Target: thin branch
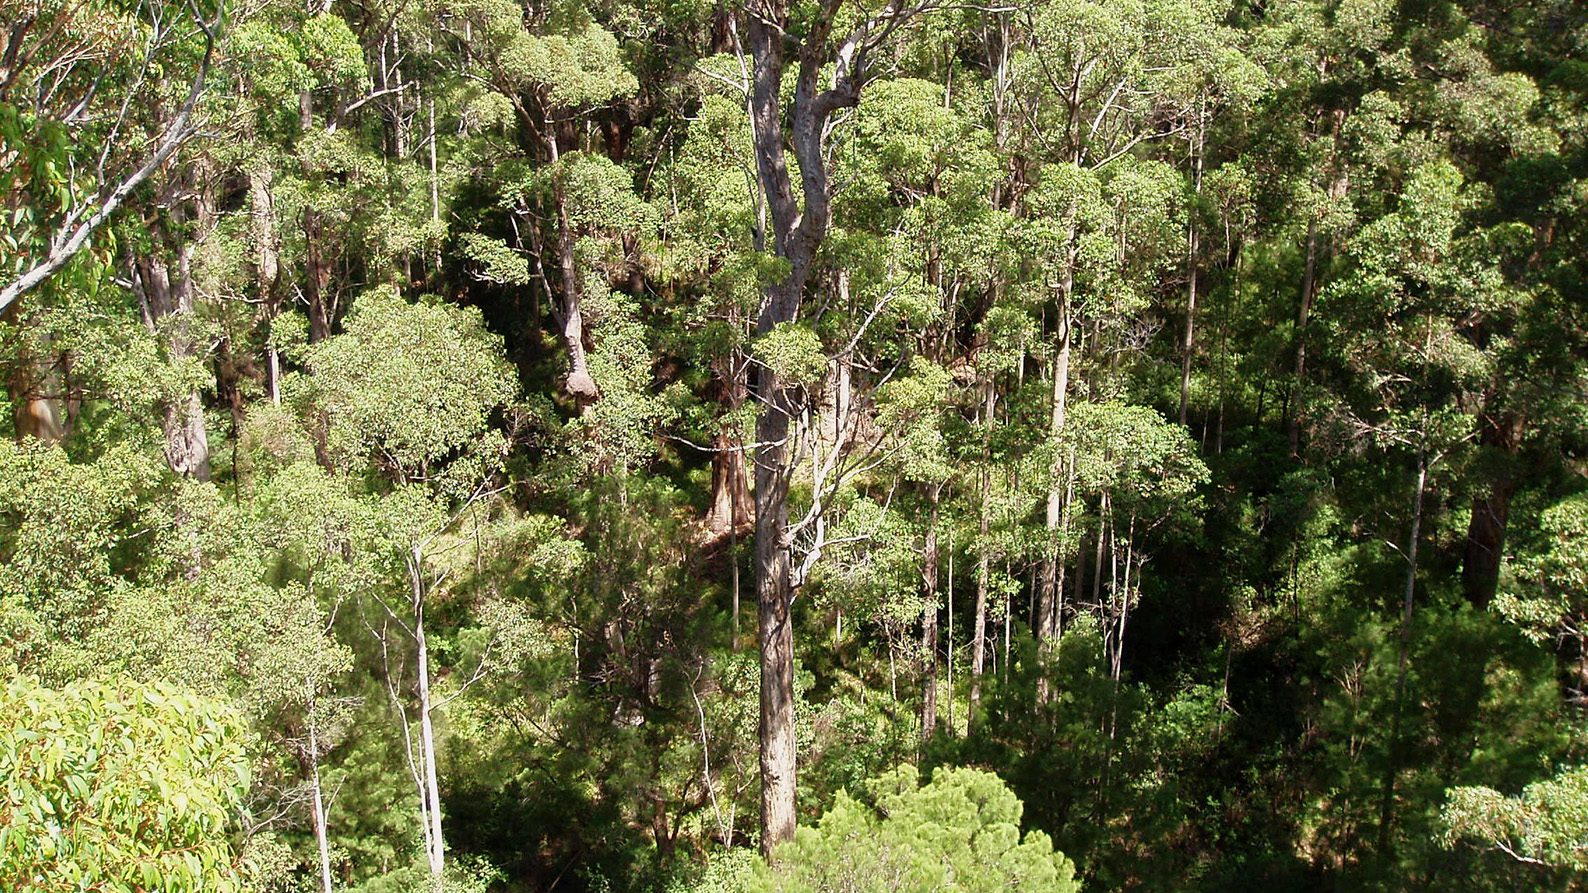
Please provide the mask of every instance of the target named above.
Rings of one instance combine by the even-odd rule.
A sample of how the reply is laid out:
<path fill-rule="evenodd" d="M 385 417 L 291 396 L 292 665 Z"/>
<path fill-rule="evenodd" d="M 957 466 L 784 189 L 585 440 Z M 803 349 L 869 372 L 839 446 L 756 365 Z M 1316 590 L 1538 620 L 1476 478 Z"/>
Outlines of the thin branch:
<path fill-rule="evenodd" d="M 83 249 L 89 237 L 112 216 L 130 194 L 154 173 L 193 134 L 189 120 L 202 94 L 213 57 L 216 35 L 213 27 L 200 20 L 199 25 L 205 37 L 205 50 L 197 73 L 185 101 L 154 154 L 138 169 L 108 195 L 99 211 L 74 228 L 64 226 L 51 240 L 51 248 L 45 260 L 0 290 L 0 314 L 22 295 L 32 290 L 57 273 Z"/>

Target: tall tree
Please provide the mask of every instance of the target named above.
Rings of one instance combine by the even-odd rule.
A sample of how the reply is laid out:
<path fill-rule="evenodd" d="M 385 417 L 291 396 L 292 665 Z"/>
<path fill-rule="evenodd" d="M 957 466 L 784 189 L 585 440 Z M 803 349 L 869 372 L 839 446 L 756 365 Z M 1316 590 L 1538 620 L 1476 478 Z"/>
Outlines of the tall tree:
<path fill-rule="evenodd" d="M 753 65 L 750 110 L 756 167 L 772 230 L 768 248 L 787 265 L 784 274 L 766 285 L 754 330 L 763 337 L 797 321 L 817 257 L 831 222 L 832 185 L 828 173 L 824 142 L 834 113 L 857 104 L 877 53 L 900 27 L 925 8 L 925 4 L 905 5 L 891 1 L 878 12 L 863 15 L 846 33 L 842 0 L 828 0 L 809 8 L 781 0 L 772 0 L 745 8 L 746 34 Z M 804 396 L 765 364 L 756 371 L 752 392 L 761 405 L 755 431 L 755 546 L 761 674 L 760 721 L 762 788 L 761 846 L 769 857 L 778 845 L 792 838 L 796 824 L 796 753 L 793 686 L 794 658 L 788 497 L 795 456 L 789 450 L 790 422 L 801 414 Z M 786 73 L 794 74 L 792 99 L 785 118 L 782 86 Z M 795 172 L 790 171 L 788 151 L 794 154 Z"/>

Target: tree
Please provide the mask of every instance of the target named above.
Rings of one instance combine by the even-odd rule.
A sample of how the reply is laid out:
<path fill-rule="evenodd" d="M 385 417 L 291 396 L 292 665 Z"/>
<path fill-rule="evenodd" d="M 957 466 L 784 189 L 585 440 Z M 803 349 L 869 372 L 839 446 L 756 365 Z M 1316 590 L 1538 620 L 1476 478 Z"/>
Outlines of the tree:
<path fill-rule="evenodd" d="M 1488 787 L 1460 787 L 1452 789 L 1442 811 L 1449 843 L 1465 842 L 1500 852 L 1508 858 L 1525 864 L 1580 872 L 1588 868 L 1588 846 L 1583 842 L 1588 829 L 1588 772 L 1579 767 L 1565 770 L 1553 777 L 1530 784 L 1517 796 L 1507 796 Z"/>
<path fill-rule="evenodd" d="M 1580 494 L 1563 499 L 1545 509 L 1540 518 L 1539 532 L 1542 550 L 1522 554 L 1507 563 L 1511 571 L 1509 582 L 1496 600 L 1495 609 L 1532 641 L 1545 645 L 1560 641 L 1566 653 L 1576 656 L 1569 685 L 1574 700 L 1580 702 L 1588 692 L 1588 566 L 1588 497 Z"/>
<path fill-rule="evenodd" d="M 824 0 L 794 45 L 792 61 L 783 40 L 801 11 L 785 0 L 774 0 L 747 11 L 747 40 L 753 64 L 749 105 L 757 173 L 772 229 L 768 247 L 787 269 L 766 285 L 754 326 L 757 337 L 766 337 L 798 320 L 817 255 L 831 224 L 832 190 L 824 149 L 829 122 L 835 112 L 855 105 L 869 76 L 872 54 L 924 6 L 890 4 L 843 33 L 839 0 Z M 761 406 L 755 429 L 755 543 L 762 684 L 761 695 L 762 849 L 767 854 L 793 835 L 796 824 L 796 747 L 794 738 L 792 572 L 788 495 L 794 457 L 788 447 L 791 421 L 802 414 L 800 383 L 783 380 L 771 364 L 757 368 L 752 393 Z M 795 79 L 787 126 L 783 110 L 783 81 L 792 64 Z M 793 151 L 799 182 L 797 193 L 786 152 Z M 830 87 L 823 88 L 824 67 L 835 60 Z"/>
<path fill-rule="evenodd" d="M 424 847 L 432 884 L 439 890 L 446 868 L 439 776 L 439 748 L 434 726 L 433 670 L 425 614 L 435 591 L 453 570 L 435 559 L 445 555 L 446 538 L 465 513 L 492 490 L 490 482 L 498 468 L 502 439 L 488 428 L 491 414 L 508 401 L 515 390 L 499 356 L 498 343 L 485 332 L 478 315 L 443 306 L 408 305 L 393 292 L 364 295 L 347 322 L 347 332 L 314 345 L 306 358 L 315 389 L 307 395 L 323 415 L 325 452 L 332 461 L 351 471 L 368 460 L 393 486 L 378 500 L 375 543 L 388 582 L 401 581 L 403 611 L 394 610 L 377 594 L 380 610 L 412 642 L 418 732 L 415 740 L 399 688 L 401 670 L 390 662 L 383 620 L 380 637 L 388 692 L 399 719 L 420 806 Z"/>
<path fill-rule="evenodd" d="M 1010 889 L 1069 893 L 1081 887 L 1074 879 L 1074 863 L 1054 850 L 1048 837 L 1040 832 L 1020 833 L 1021 804 L 997 776 L 977 769 L 941 768 L 922 786 L 915 769 L 907 765 L 871 781 L 864 803 L 843 794 L 814 828 L 800 829 L 794 840 L 780 847 L 776 863 L 759 869 L 749 889 L 781 893 L 838 889 L 865 891 L 991 891 Z"/>
<path fill-rule="evenodd" d="M 98 5 L 85 8 L 50 2 L 33 2 L 18 7 L 0 23 L 6 34 L 0 53 L 0 117 L 8 125 L 0 130 L 0 157 L 8 170 L 29 174 L 27 181 L 19 176 L 6 206 L 14 223 L 27 224 L 8 238 L 3 255 L 5 284 L 0 287 L 0 313 L 5 313 L 17 299 L 54 276 L 88 246 L 90 237 L 197 132 L 195 112 L 205 89 L 223 15 L 205 16 L 196 5 L 142 4 L 129 23 L 115 10 Z M 172 63 L 193 74 L 185 92 L 169 107 L 162 101 L 165 78 L 158 72 Z M 133 47 L 112 37 L 119 24 L 131 24 L 134 34 L 147 35 L 141 60 Z M 62 138 L 73 130 L 86 131 L 93 137 L 73 143 Z M 99 90 L 107 72 L 121 89 Z M 149 145 L 129 149 L 141 134 Z M 195 41 L 201 45 L 196 62 L 190 59 Z M 63 32 L 71 38 L 57 42 L 51 38 Z"/>
<path fill-rule="evenodd" d="M 171 685 L 82 681 L 52 690 L 25 676 L 11 679 L 0 692 L 0 774 L 6 779 L 0 813 L 0 879 L 9 889 L 46 891 L 97 890 L 242 891 L 242 873 L 232 841 L 249 778 L 242 718 L 222 705 Z"/>

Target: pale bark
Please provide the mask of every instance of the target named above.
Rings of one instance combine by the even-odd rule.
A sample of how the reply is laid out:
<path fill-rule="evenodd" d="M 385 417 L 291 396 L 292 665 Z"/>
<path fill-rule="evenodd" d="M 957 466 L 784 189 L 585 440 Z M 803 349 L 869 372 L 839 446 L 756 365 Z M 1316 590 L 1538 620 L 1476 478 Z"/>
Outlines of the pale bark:
<path fill-rule="evenodd" d="M 423 556 L 416 547 L 409 552 L 408 561 L 411 591 L 413 631 L 416 649 L 416 682 L 420 731 L 419 737 L 421 815 L 424 822 L 423 841 L 433 888 L 439 892 L 445 869 L 445 851 L 439 794 L 436 741 L 432 719 L 433 706 L 430 685 L 431 680 L 428 646 L 425 631 L 425 588 L 423 578 Z"/>
<path fill-rule="evenodd" d="M 1050 435 L 1054 445 L 1049 467 L 1049 483 L 1045 516 L 1045 528 L 1048 538 L 1041 566 L 1039 601 L 1034 621 L 1041 659 L 1045 661 L 1057 626 L 1058 603 L 1061 598 L 1062 579 L 1060 545 L 1065 520 L 1064 451 L 1060 445 L 1066 421 L 1072 346 L 1072 325 L 1069 302 L 1075 253 L 1075 227 L 1072 220 L 1070 256 L 1061 289 L 1058 313 L 1058 352 L 1054 368 L 1051 404 Z M 1045 672 L 1038 680 L 1038 700 L 1045 703 L 1049 696 L 1049 686 Z"/>
<path fill-rule="evenodd" d="M 262 318 L 267 328 L 279 313 L 280 301 L 278 287 L 280 272 L 278 227 L 274 202 L 272 195 L 273 173 L 268 165 L 260 165 L 249 172 L 250 218 L 255 251 L 255 263 Z M 279 406 L 281 401 L 280 384 L 282 369 L 278 347 L 271 341 L 266 344 L 266 388 L 273 404 Z"/>
<path fill-rule="evenodd" d="M 152 334 L 163 335 L 168 356 L 173 363 L 199 356 L 204 350 L 192 337 L 189 324 L 195 308 L 191 266 L 195 242 L 187 238 L 174 251 L 177 260 L 174 269 L 164 254 L 169 242 L 162 226 L 152 226 L 155 245 L 149 254 L 134 261 L 134 286 L 140 300 L 144 323 Z M 197 390 L 167 396 L 161 408 L 166 460 L 171 469 L 178 474 L 200 480 L 210 480 L 209 446 L 202 402 Z M 212 215 L 204 206 L 204 188 L 196 190 L 201 198 L 197 222 L 201 231 Z M 178 224 L 183 213 L 178 205 L 171 210 Z"/>
<path fill-rule="evenodd" d="M 1295 358 L 1291 399 L 1288 400 L 1287 432 L 1291 456 L 1299 456 L 1302 419 L 1300 404 L 1303 400 L 1307 369 L 1307 339 L 1310 320 L 1318 289 L 1318 270 L 1321 248 L 1317 214 L 1308 223 L 1306 242 L 1306 257 L 1300 304 L 1297 317 Z M 1341 136 L 1346 112 L 1337 109 L 1332 115 L 1333 144 L 1329 162 L 1332 172 L 1327 191 L 1330 201 L 1337 202 L 1344 198 L 1348 190 L 1349 180 L 1342 161 Z"/>
<path fill-rule="evenodd" d="M 1388 741 L 1388 752 L 1381 799 L 1378 843 L 1381 854 L 1387 852 L 1393 822 L 1395 786 L 1400 769 L 1399 751 L 1405 712 L 1405 698 L 1408 679 L 1411 629 L 1415 605 L 1415 590 L 1424 499 L 1429 465 L 1425 432 L 1417 450 L 1415 485 L 1410 528 L 1405 556 L 1406 565 L 1399 633 L 1399 642 L 1393 718 Z M 1427 421 L 1425 413 L 1424 426 L 1426 430 Z"/>
<path fill-rule="evenodd" d="M 1287 416 L 1287 433 L 1290 455 L 1297 456 L 1300 449 L 1300 413 L 1295 405 L 1300 397 L 1306 374 L 1307 342 L 1306 337 L 1315 293 L 1318 246 L 1318 232 L 1317 221 L 1309 221 L 1306 242 L 1306 257 L 1300 304 L 1297 317 L 1295 358 L 1293 376 L 1293 388 L 1296 396 L 1288 407 Z"/>
<path fill-rule="evenodd" d="M 990 530 L 990 454 L 984 453 L 980 482 L 979 530 L 977 574 L 977 588 L 973 624 L 971 674 L 967 731 L 972 730 L 976 722 L 982 693 L 982 677 L 985 670 L 987 613 L 990 578 L 990 549 L 987 542 Z M 994 413 L 996 388 L 991 380 L 985 383 L 984 423 L 991 427 Z"/>
<path fill-rule="evenodd" d="M 195 16 L 194 20 L 205 39 L 204 51 L 186 98 L 159 139 L 154 150 L 142 164 L 113 186 L 108 183 L 102 184 L 102 197 L 96 210 L 82 219 L 70 218 L 52 235 L 46 256 L 16 279 L 0 287 L 0 313 L 4 313 L 15 301 L 59 272 L 86 247 L 91 236 L 110 219 L 130 195 L 166 163 L 194 134 L 193 113 L 204 90 L 212 60 L 216 36 L 214 26 Z"/>
<path fill-rule="evenodd" d="M 319 762 L 320 755 L 316 721 L 312 715 L 312 704 L 309 725 L 308 755 L 310 763 L 311 816 L 317 848 L 322 893 L 333 893 L 333 885 L 328 838 L 328 821 L 321 780 Z"/>
<path fill-rule="evenodd" d="M 1200 245 L 1196 210 L 1193 206 L 1188 216 L 1187 247 L 1187 260 L 1188 274 L 1186 319 L 1182 347 L 1182 371 L 1178 421 L 1183 426 L 1187 424 L 1187 418 L 1193 360 L 1195 348 L 1195 326 L 1197 309 L 1199 268 L 1198 255 Z M 1201 190 L 1204 160 L 1205 123 L 1199 119 L 1196 142 L 1193 147 L 1193 194 L 1199 196 Z"/>
<path fill-rule="evenodd" d="M 589 370 L 585 342 L 585 328 L 582 312 L 582 285 L 576 264 L 575 243 L 565 201 L 559 188 L 556 197 L 558 224 L 558 253 L 563 285 L 562 336 L 568 354 L 569 372 L 565 381 L 565 389 L 583 408 L 599 398 L 599 388 Z"/>

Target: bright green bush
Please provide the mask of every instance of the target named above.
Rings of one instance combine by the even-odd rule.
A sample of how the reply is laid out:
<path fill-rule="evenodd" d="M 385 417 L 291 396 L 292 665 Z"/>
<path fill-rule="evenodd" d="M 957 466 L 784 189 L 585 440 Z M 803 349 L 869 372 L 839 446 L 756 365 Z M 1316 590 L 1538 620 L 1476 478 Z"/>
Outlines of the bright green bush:
<path fill-rule="evenodd" d="M 59 691 L 47 688 L 24 676 L 0 686 L 0 777 L 4 786 L 0 806 L 0 890 L 45 893 L 92 890 L 107 893 L 189 893 L 231 893 L 240 889 L 238 861 L 234 849 L 234 820 L 249 780 L 240 719 L 229 709 L 173 686 L 126 681 L 74 683 Z"/>
<path fill-rule="evenodd" d="M 1035 893 L 1071 893 L 1080 889 L 1073 862 L 1053 849 L 1049 837 L 1040 831 L 1020 834 L 1021 802 L 994 773 L 968 768 L 940 768 L 927 785 L 920 786 L 916 768 L 905 765 L 872 782 L 868 805 L 843 794 L 815 827 L 800 828 L 795 839 L 777 851 L 774 867 L 760 866 L 748 887 L 761 893 L 815 893 L 819 891 L 852 891 L 858 893 L 996 893 L 1010 889 Z"/>

